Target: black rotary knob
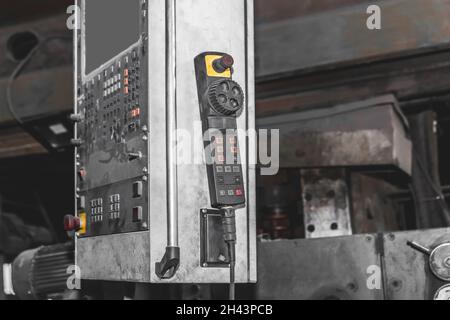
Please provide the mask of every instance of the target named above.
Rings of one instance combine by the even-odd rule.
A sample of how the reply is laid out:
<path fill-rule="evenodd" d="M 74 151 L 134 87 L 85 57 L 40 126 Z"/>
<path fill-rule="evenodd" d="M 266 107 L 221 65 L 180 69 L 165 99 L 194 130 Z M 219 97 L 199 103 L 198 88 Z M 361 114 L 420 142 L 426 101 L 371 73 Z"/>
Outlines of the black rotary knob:
<path fill-rule="evenodd" d="M 207 98 L 209 103 L 214 110 L 219 113 L 226 116 L 230 116 L 239 113 L 243 109 L 244 105 L 244 94 L 242 89 L 239 84 L 232 80 L 226 79 L 221 79 L 223 80 L 218 80 L 211 84 L 208 90 Z"/>

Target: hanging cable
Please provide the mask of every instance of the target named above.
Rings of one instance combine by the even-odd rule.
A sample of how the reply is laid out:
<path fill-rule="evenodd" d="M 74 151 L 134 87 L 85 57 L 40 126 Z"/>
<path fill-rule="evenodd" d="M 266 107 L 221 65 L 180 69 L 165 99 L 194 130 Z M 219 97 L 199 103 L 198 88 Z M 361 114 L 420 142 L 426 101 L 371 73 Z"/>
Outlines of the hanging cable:
<path fill-rule="evenodd" d="M 440 189 L 436 184 L 431 177 L 422 160 L 419 153 L 418 153 L 413 146 L 414 153 L 413 156 L 418 165 L 419 168 L 422 172 L 426 179 L 425 179 L 433 191 L 436 195 L 436 199 L 441 208 L 441 213 L 447 225 L 450 226 L 450 210 L 446 201 L 444 195 Z"/>
<path fill-rule="evenodd" d="M 229 300 L 235 300 L 235 275 L 236 253 L 236 242 L 237 240 L 236 229 L 235 208 L 231 207 L 226 207 L 221 209 L 222 217 L 223 233 L 224 241 L 226 242 L 228 249 L 230 268 L 229 298 Z"/>

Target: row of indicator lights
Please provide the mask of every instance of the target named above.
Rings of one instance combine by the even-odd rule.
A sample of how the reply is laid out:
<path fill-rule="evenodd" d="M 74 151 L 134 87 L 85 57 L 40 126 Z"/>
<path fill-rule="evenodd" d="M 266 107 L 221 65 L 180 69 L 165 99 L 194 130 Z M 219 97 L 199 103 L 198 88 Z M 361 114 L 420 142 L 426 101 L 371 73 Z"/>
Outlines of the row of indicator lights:
<path fill-rule="evenodd" d="M 111 212 L 110 215 L 110 220 L 115 220 L 120 219 L 120 212 Z"/>
<path fill-rule="evenodd" d="M 97 198 L 99 199 L 95 199 L 91 200 L 91 207 L 97 207 L 102 206 L 103 202 L 103 199 L 101 198 Z"/>
<path fill-rule="evenodd" d="M 127 95 L 129 94 L 129 86 L 128 88 L 129 80 L 129 70 L 130 69 L 126 68 L 124 70 L 124 94 Z"/>
<path fill-rule="evenodd" d="M 103 220 L 103 215 L 100 215 L 96 216 L 92 216 L 91 218 L 91 222 L 94 223 L 102 222 Z M 109 215 L 110 220 L 115 220 L 120 219 L 120 212 L 111 212 Z"/>
<path fill-rule="evenodd" d="M 223 145 L 224 143 L 224 139 L 221 137 L 214 137 L 213 140 L 217 145 Z M 228 141 L 229 141 L 229 144 L 234 145 L 236 144 L 236 137 L 230 137 Z"/>
<path fill-rule="evenodd" d="M 242 189 L 238 189 L 234 190 L 227 190 L 229 191 L 224 190 L 220 190 L 219 192 L 220 196 L 243 196 L 243 192 Z"/>
<path fill-rule="evenodd" d="M 104 82 L 104 97 L 110 96 L 112 94 L 118 92 L 121 88 L 122 87 L 121 84 L 120 79 L 121 81 L 121 76 L 122 75 L 118 74 Z"/>
<path fill-rule="evenodd" d="M 216 163 L 219 164 L 224 164 L 225 162 L 225 157 L 223 153 L 219 153 L 218 151 L 218 154 L 216 158 Z M 231 151 L 233 154 L 237 154 L 237 148 L 232 146 Z M 233 157 L 233 159 L 235 162 L 237 158 L 235 157 Z"/>
<path fill-rule="evenodd" d="M 223 154 L 224 150 L 223 146 L 218 146 L 217 145 L 216 150 L 219 154 Z M 239 153 L 238 152 L 238 148 L 236 146 L 232 146 L 231 148 L 230 146 L 230 151 L 235 154 Z"/>
<path fill-rule="evenodd" d="M 240 167 L 238 166 L 232 166 L 234 167 L 228 166 L 224 166 L 226 167 L 221 166 L 217 166 L 216 169 L 217 172 L 220 173 L 224 173 L 222 172 L 229 173 L 233 173 L 231 172 L 238 173 L 240 172 Z"/>
<path fill-rule="evenodd" d="M 91 222 L 93 223 L 102 222 L 103 220 L 103 216 L 101 215 L 99 216 L 92 216 L 91 218 Z"/>
<path fill-rule="evenodd" d="M 108 89 L 107 88 L 112 86 L 121 80 L 121 73 L 117 74 L 106 81 L 104 83 L 104 89 Z"/>
<path fill-rule="evenodd" d="M 103 207 L 97 207 L 95 208 L 91 208 L 91 215 L 99 215 L 103 213 Z"/>
<path fill-rule="evenodd" d="M 217 161 L 217 163 L 222 164 L 225 162 L 225 158 L 223 152 L 224 152 L 223 145 L 223 141 L 224 141 L 222 137 L 215 137 L 215 139 L 214 140 L 217 145 L 216 150 L 218 154 L 216 159 Z M 231 137 L 230 139 L 229 137 L 229 142 L 232 146 L 231 145 L 230 149 L 233 154 L 237 154 L 238 152 L 238 150 L 236 146 L 236 139 L 235 137 Z"/>
<path fill-rule="evenodd" d="M 117 194 L 109 196 L 109 199 L 110 203 L 120 202 L 120 194 Z"/>
<path fill-rule="evenodd" d="M 120 211 L 120 203 L 114 203 L 116 204 L 111 204 L 110 207 L 110 211 L 113 212 Z"/>
<path fill-rule="evenodd" d="M 136 108 L 134 109 L 130 112 L 131 118 L 136 118 L 140 116 L 140 108 Z"/>

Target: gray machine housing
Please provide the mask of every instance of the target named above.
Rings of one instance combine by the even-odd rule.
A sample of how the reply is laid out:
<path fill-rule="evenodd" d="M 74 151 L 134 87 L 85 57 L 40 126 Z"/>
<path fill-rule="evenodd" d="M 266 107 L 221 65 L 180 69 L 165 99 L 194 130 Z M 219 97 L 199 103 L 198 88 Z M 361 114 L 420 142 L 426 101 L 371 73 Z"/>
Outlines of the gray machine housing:
<path fill-rule="evenodd" d="M 85 224 L 76 237 L 76 264 L 80 269 L 82 279 L 152 283 L 225 283 L 230 280 L 228 268 L 212 268 L 201 265 L 202 232 L 201 211 L 211 207 L 209 195 L 206 165 L 202 163 L 190 164 L 177 163 L 171 169 L 169 158 L 175 154 L 175 160 L 179 155 L 170 142 L 174 129 L 181 129 L 192 137 L 191 159 L 204 159 L 203 141 L 193 58 L 203 52 L 214 51 L 229 53 L 235 60 L 233 77 L 245 91 L 246 105 L 244 112 L 237 120 L 239 129 L 249 130 L 255 128 L 253 20 L 253 1 L 229 0 L 224 8 L 224 2 L 219 0 L 185 0 L 179 1 L 139 0 L 140 14 L 140 36 L 137 42 L 93 71 L 86 74 L 85 21 L 87 0 L 79 0 L 81 29 L 75 30 L 75 113 L 82 116 L 75 129 L 79 145 L 76 150 L 76 214 L 85 218 Z M 247 200 L 245 206 L 236 211 L 237 234 L 236 283 L 256 282 L 255 160 L 256 142 L 244 138 L 240 141 L 244 183 Z M 160 279 L 154 267 L 163 258 L 167 245 L 177 245 L 180 249 L 180 263 L 177 272 L 169 279 Z M 134 75 L 127 97 L 123 96 L 125 64 Z M 132 197 L 136 183 L 143 191 L 139 198 Z"/>

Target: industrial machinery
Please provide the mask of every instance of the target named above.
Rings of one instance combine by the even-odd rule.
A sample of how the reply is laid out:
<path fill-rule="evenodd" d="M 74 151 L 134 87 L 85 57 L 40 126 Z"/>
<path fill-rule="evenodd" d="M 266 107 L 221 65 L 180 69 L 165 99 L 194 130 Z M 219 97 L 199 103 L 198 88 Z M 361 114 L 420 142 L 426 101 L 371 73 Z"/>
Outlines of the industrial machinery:
<path fill-rule="evenodd" d="M 144 0 L 79 0 L 81 29 L 76 30 L 75 111 L 72 119 L 77 123 L 73 142 L 76 146 L 76 215 L 66 217 L 66 229 L 76 231 L 76 263 L 80 270 L 82 279 L 152 283 L 245 283 L 256 282 L 255 172 L 253 159 L 255 146 L 253 141 L 237 135 L 237 129 L 254 129 L 253 1 L 187 0 L 180 1 Z"/>
<path fill-rule="evenodd" d="M 38 248 L 22 252 L 14 261 L 11 268 L 11 283 L 15 296 L 22 300 L 45 299 L 75 299 L 77 295 L 75 291 L 70 291 L 67 286 L 69 276 L 68 273 L 69 268 L 74 265 L 74 252 L 73 243 L 70 242 L 65 244 L 60 244 L 49 246 L 42 246 Z"/>

